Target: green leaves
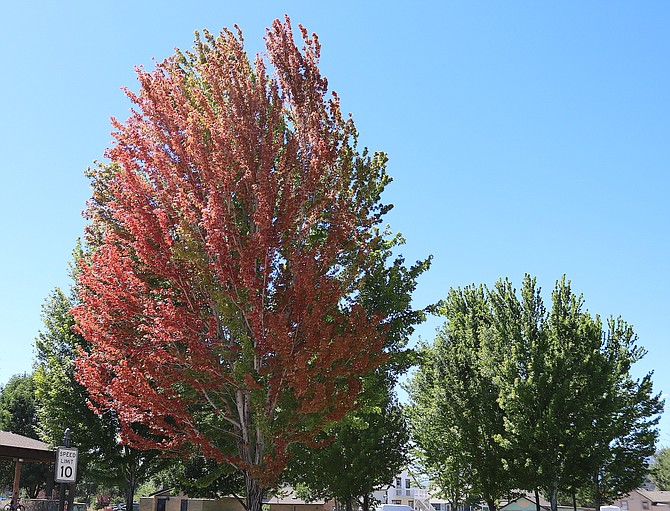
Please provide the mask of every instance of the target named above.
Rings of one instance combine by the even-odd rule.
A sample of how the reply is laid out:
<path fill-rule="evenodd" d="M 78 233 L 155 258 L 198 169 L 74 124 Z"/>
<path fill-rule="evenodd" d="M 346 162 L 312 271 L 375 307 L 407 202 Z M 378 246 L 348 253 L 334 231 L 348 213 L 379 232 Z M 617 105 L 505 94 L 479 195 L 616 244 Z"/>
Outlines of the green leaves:
<path fill-rule="evenodd" d="M 650 468 L 650 473 L 653 480 L 659 490 L 666 491 L 670 489 L 670 448 L 665 447 L 658 450 L 655 455 Z"/>
<path fill-rule="evenodd" d="M 542 489 L 556 508 L 559 488 L 575 492 L 590 485 L 597 503 L 602 492 L 611 498 L 635 487 L 643 479 L 645 460 L 653 452 L 658 416 L 663 407 L 659 395 L 653 395 L 650 375 L 634 381 L 628 371 L 644 354 L 631 327 L 619 318 L 608 320 L 606 332 L 599 317 L 592 317 L 584 308 L 583 296 L 574 294 L 565 276 L 555 283 L 550 311 L 545 308 L 536 279 L 526 275 L 519 293 L 507 279 L 498 281 L 491 290 L 481 286 L 451 290 L 441 310 L 447 320 L 432 346 L 425 346 L 421 366 L 410 386 L 412 431 L 425 463 L 449 485 L 462 484 L 481 498 L 493 502 L 511 488 Z M 446 445 L 435 445 L 435 438 L 441 438 Z M 452 476 L 458 466 L 458 473 L 463 482 Z"/>

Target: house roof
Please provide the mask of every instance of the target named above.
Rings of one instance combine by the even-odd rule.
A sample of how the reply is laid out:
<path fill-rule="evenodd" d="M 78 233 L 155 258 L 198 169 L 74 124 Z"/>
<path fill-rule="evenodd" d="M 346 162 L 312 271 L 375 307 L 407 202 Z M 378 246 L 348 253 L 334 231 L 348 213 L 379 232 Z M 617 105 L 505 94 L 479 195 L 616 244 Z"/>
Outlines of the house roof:
<path fill-rule="evenodd" d="M 525 496 L 523 496 L 512 500 L 503 506 L 499 508 L 499 511 L 506 510 L 515 510 L 519 509 L 531 511 L 536 511 L 536 504 L 535 500 Z M 540 508 L 548 511 L 550 509 L 540 500 Z"/>
<path fill-rule="evenodd" d="M 635 490 L 644 497 L 649 500 L 653 503 L 657 502 L 664 503 L 670 503 L 670 491 L 653 491 L 645 490 L 640 488 Z"/>
<path fill-rule="evenodd" d="M 20 435 L 4 431 L 0 431 L 0 459 L 9 460 L 20 459 L 25 462 L 55 462 L 55 451 L 51 449 L 49 445 L 41 441 Z"/>

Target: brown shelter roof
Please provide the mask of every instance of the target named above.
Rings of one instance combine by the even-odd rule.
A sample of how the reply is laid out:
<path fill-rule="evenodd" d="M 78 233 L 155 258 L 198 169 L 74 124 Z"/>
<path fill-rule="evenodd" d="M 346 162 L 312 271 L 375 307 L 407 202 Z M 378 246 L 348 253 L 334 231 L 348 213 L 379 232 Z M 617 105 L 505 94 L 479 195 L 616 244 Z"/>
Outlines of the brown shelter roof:
<path fill-rule="evenodd" d="M 55 462 L 55 451 L 50 448 L 48 444 L 35 439 L 4 431 L 0 431 L 0 459 L 9 460 L 21 459 L 24 462 Z"/>

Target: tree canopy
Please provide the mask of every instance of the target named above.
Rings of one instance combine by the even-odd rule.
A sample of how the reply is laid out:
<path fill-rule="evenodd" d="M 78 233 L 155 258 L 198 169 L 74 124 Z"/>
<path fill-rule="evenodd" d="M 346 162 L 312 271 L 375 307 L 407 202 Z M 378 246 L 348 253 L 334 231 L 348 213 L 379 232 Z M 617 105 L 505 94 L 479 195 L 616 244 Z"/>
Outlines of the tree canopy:
<path fill-rule="evenodd" d="M 275 484 L 287 461 L 289 444 L 313 441 L 317 433 L 355 407 L 364 376 L 384 362 L 385 329 L 393 318 L 365 307 L 364 284 L 383 252 L 385 233 L 378 228 L 388 208 L 379 201 L 388 181 L 385 155 L 357 151 L 355 124 L 341 115 L 337 94 L 327 95 L 327 82 L 318 70 L 319 39 L 300 27 L 305 46 L 297 48 L 289 19 L 274 22 L 266 35 L 267 61 L 258 56 L 252 65 L 244 50 L 241 31 L 198 37 L 193 51 L 178 52 L 151 71 L 138 70 L 139 94 L 127 92 L 136 109 L 126 122 L 114 121 L 116 143 L 106 153 L 111 162 L 91 170 L 93 196 L 88 207 L 90 257 L 82 264 L 78 281 L 81 302 L 73 310 L 79 331 L 91 346 L 78 361 L 80 379 L 101 411 L 111 409 L 119 418 L 123 440 L 139 448 L 156 448 L 177 455 L 196 453 L 234 467 L 245 475 L 248 507 L 260 511 L 262 491 Z"/>
<path fill-rule="evenodd" d="M 605 324 L 585 310 L 583 297 L 575 295 L 564 276 L 553 289 L 551 310 L 546 309 L 535 279 L 526 274 L 519 294 L 508 280 L 499 280 L 492 289 L 474 286 L 450 291 L 442 311 L 447 321 L 432 346 L 426 346 L 422 365 L 410 385 L 412 432 L 427 464 L 440 474 L 452 495 L 466 495 L 468 490 L 493 505 L 513 488 L 544 492 L 555 511 L 561 489 L 575 495 L 586 490 L 597 509 L 602 499 L 611 500 L 639 486 L 646 474 L 647 458 L 653 454 L 658 432 L 656 426 L 664 403 L 653 391 L 650 374 L 634 380 L 629 369 L 644 355 L 631 326 L 620 318 L 610 318 Z M 448 439 L 457 449 L 441 446 L 438 438 Z M 458 492 L 457 483 L 466 488 Z"/>
<path fill-rule="evenodd" d="M 119 489 L 124 495 L 127 508 L 131 508 L 136 488 L 164 463 L 158 451 L 140 451 L 118 443 L 119 423 L 114 412 L 97 413 L 89 407 L 89 396 L 85 388 L 76 381 L 74 362 L 79 349 L 85 349 L 89 346 L 81 336 L 73 331 L 74 321 L 70 311 L 74 304 L 72 300 L 58 288 L 52 292 L 43 305 L 42 316 L 44 326 L 35 341 L 36 355 L 34 382 L 39 433 L 41 437 L 52 445 L 61 445 L 64 429 L 70 428 L 73 445 L 79 448 L 79 471 L 88 481 Z M 75 260 L 82 256 L 79 247 L 75 253 Z"/>
<path fill-rule="evenodd" d="M 0 430 L 9 432 L 35 439 L 39 439 L 38 428 L 37 403 L 35 393 L 35 382 L 32 374 L 18 374 L 12 376 L 0 390 Z M 30 498 L 36 498 L 41 490 L 45 489 L 47 477 L 50 468 L 48 464 L 42 463 L 24 463 L 21 467 L 21 484 Z M 0 464 L 0 483 L 10 488 L 14 479 L 15 462 L 2 460 Z"/>
<path fill-rule="evenodd" d="M 650 469 L 651 477 L 658 489 L 662 491 L 666 491 L 670 490 L 670 448 L 665 447 L 658 450 L 655 454 Z"/>

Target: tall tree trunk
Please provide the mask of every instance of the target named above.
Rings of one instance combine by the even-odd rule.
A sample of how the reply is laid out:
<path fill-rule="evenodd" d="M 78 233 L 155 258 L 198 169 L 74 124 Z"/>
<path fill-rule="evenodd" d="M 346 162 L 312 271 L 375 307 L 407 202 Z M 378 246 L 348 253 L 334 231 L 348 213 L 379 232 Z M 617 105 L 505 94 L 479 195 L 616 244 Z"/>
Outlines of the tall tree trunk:
<path fill-rule="evenodd" d="M 594 496 L 593 494 L 594 501 L 594 505 L 595 511 L 600 511 L 601 502 L 601 498 L 599 484 L 599 467 L 594 474 Z"/>
<path fill-rule="evenodd" d="M 244 474 L 246 490 L 247 511 L 262 511 L 262 504 L 263 492 L 257 481 L 245 470 Z"/>
<path fill-rule="evenodd" d="M 576 491 L 576 490 L 574 488 L 572 491 L 573 510 L 573 511 L 577 511 Z"/>
<path fill-rule="evenodd" d="M 365 494 L 363 497 L 363 511 L 370 511 L 370 496 L 369 494 Z"/>
<path fill-rule="evenodd" d="M 347 497 L 345 501 L 345 507 L 346 511 L 353 511 L 353 504 L 352 499 L 351 497 Z"/>
<path fill-rule="evenodd" d="M 134 456 L 130 455 L 129 449 L 125 449 L 127 466 L 126 479 L 126 496 L 125 494 L 126 511 L 133 511 L 134 494 L 137 484 L 137 461 Z"/>
<path fill-rule="evenodd" d="M 550 499 L 550 501 L 551 511 L 558 511 L 558 482 L 554 481 L 552 484 Z"/>
<path fill-rule="evenodd" d="M 494 498 L 490 496 L 488 498 L 487 496 L 486 502 L 489 509 L 489 511 L 496 511 L 497 507 L 496 506 L 496 502 Z"/>
<path fill-rule="evenodd" d="M 536 511 L 541 511 L 540 500 L 539 493 L 539 489 L 536 487 L 534 491 L 536 504 Z"/>

